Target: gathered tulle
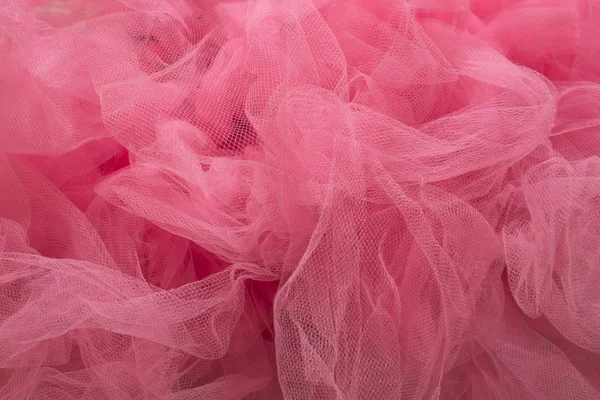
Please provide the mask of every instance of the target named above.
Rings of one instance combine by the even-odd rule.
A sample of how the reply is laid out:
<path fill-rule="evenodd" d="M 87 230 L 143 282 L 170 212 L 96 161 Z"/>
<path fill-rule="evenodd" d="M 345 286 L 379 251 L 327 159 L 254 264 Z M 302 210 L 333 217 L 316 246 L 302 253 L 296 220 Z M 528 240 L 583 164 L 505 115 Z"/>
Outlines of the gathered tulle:
<path fill-rule="evenodd" d="M 600 399 L 600 5 L 591 0 L 0 0 L 0 399 L 337 400 L 453 399 Z"/>

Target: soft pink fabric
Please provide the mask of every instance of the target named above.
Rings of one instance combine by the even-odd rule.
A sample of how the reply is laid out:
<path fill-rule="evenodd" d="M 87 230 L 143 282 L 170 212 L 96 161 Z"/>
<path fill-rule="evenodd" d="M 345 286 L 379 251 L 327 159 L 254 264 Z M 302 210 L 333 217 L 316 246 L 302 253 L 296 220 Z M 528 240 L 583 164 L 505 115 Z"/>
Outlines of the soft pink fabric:
<path fill-rule="evenodd" d="M 600 396 L 600 4 L 591 0 L 0 0 L 0 400 L 99 400 L 247 400 L 596 399 Z"/>

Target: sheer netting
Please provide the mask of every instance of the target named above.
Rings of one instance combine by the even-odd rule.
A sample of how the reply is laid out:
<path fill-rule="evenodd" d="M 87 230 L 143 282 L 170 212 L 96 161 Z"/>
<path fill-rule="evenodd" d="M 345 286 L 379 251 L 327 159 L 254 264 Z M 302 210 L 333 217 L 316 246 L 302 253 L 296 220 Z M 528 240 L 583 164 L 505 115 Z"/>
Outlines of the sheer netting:
<path fill-rule="evenodd" d="M 244 400 L 600 399 L 600 2 L 591 0 L 0 0 L 0 400 Z"/>

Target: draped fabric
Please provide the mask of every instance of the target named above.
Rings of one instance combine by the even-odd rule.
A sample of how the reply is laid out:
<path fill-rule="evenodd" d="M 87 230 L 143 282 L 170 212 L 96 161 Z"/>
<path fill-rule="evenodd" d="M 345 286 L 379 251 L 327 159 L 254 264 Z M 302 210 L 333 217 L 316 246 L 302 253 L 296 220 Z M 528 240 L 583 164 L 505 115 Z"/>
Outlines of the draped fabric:
<path fill-rule="evenodd" d="M 0 399 L 95 400 L 199 400 L 600 399 L 600 2 L 589 0 L 0 0 Z"/>

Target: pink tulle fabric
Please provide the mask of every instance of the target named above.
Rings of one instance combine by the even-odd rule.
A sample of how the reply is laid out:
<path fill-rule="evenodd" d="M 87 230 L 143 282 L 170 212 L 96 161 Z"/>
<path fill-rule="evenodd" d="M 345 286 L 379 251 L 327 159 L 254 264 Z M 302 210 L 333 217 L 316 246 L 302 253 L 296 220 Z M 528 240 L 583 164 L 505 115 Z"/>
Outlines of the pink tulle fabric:
<path fill-rule="evenodd" d="M 15 400 L 205 400 L 600 399 L 600 2 L 587 0 L 0 0 L 0 399 Z"/>

